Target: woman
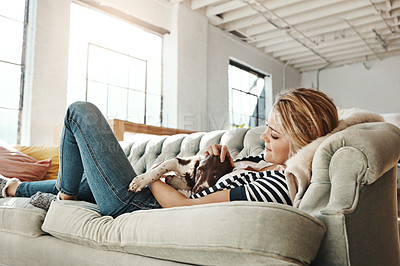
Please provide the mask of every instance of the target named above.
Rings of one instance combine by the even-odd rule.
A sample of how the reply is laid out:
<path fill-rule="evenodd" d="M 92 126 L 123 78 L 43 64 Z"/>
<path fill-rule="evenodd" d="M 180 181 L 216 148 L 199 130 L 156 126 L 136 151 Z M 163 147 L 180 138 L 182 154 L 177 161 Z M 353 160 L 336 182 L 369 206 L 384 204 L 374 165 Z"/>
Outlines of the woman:
<path fill-rule="evenodd" d="M 97 203 L 101 213 L 115 217 L 121 214 L 141 209 L 182 206 L 210 203 L 225 202 L 233 200 L 257 200 L 270 201 L 291 204 L 283 173 L 286 160 L 293 155 L 301 148 L 315 139 L 332 131 L 338 125 L 338 117 L 336 108 L 332 101 L 322 92 L 310 89 L 297 89 L 281 94 L 277 99 L 268 118 L 268 124 L 267 128 L 260 138 L 265 142 L 265 154 L 256 158 L 247 158 L 234 162 L 233 161 L 226 146 L 216 144 L 209 147 L 204 155 L 212 154 L 220 156 L 221 161 L 229 159 L 239 172 L 235 172 L 229 177 L 236 182 L 236 186 L 226 186 L 219 184 L 216 188 L 201 195 L 196 195 L 190 199 L 158 179 L 139 193 L 128 192 L 128 187 L 132 179 L 136 175 L 105 119 L 94 105 L 86 102 L 78 102 L 73 104 L 68 108 L 64 122 L 64 127 L 60 147 L 60 167 L 57 181 L 20 182 L 16 179 L 7 180 L 0 177 L 0 188 L 4 196 L 32 197 L 32 204 L 47 208 L 54 199 L 65 200 L 84 200 Z M 236 180 L 242 170 L 254 179 Z M 267 188 L 261 191 L 257 186 Z M 39 191 L 48 193 L 34 194 Z"/>

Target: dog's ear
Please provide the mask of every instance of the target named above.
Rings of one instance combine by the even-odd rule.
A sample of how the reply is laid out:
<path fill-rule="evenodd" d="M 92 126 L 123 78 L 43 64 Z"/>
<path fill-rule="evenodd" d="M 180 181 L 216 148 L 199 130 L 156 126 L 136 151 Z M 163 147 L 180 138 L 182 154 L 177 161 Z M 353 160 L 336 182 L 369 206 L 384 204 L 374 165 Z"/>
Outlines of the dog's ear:
<path fill-rule="evenodd" d="M 196 176 L 196 183 L 193 189 L 193 193 L 198 193 L 209 187 L 214 186 L 219 179 L 226 174 L 231 172 L 234 169 L 229 160 L 225 160 L 224 162 L 221 162 L 219 156 L 209 155 L 203 159 L 199 164 L 195 172 Z"/>
<path fill-rule="evenodd" d="M 184 177 L 186 176 L 179 176 L 175 174 L 165 174 L 165 183 L 173 187 L 178 190 L 185 190 L 190 191 L 194 184 L 190 182 L 191 181 Z"/>

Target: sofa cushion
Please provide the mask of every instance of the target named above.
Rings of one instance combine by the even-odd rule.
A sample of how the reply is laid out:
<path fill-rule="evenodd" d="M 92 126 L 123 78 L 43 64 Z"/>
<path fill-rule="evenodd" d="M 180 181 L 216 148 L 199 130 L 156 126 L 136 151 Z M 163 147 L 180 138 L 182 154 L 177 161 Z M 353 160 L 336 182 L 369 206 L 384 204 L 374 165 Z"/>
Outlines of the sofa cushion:
<path fill-rule="evenodd" d="M 234 202 L 186 207 L 139 211 L 122 215 L 114 219 L 108 216 L 101 216 L 96 210 L 94 205 L 82 202 L 64 201 L 52 202 L 42 227 L 44 231 L 60 239 L 100 249 L 118 251 L 167 260 L 198 264 L 262 264 L 281 261 L 290 264 L 309 264 L 315 257 L 325 232 L 325 227 L 323 223 L 309 215 L 292 207 L 272 203 Z"/>
<path fill-rule="evenodd" d="M 28 198 L 0 198 L 0 231 L 5 231 L 11 233 L 25 236 L 30 237 L 36 237 L 40 236 L 44 233 L 41 228 L 46 212 L 43 210 L 35 207 L 29 203 L 30 199 Z"/>

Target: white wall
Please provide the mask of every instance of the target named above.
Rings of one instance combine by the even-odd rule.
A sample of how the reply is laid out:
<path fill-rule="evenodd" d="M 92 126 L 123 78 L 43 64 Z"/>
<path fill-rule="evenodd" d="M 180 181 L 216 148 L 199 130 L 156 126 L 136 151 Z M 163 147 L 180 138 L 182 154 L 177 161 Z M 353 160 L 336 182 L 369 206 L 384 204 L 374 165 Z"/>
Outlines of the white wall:
<path fill-rule="evenodd" d="M 65 113 L 67 80 L 69 20 L 69 0 L 42 0 L 38 1 L 30 1 L 32 6 L 30 14 L 30 26 L 28 30 L 28 37 L 29 41 L 27 49 L 29 53 L 27 57 L 26 79 L 25 88 L 21 143 L 26 145 L 31 143 L 34 144 L 44 144 L 53 143 L 53 134 L 56 123 L 61 124 Z"/>
<path fill-rule="evenodd" d="M 174 32 L 177 32 L 177 53 L 176 57 L 177 63 L 174 70 L 177 74 L 177 79 L 176 86 L 165 87 L 169 84 L 164 83 L 164 96 L 165 102 L 170 105 L 164 109 L 165 126 L 175 128 L 180 128 L 200 131 L 205 129 L 198 115 L 207 112 L 206 108 L 207 72 L 207 19 L 203 16 L 196 12 L 192 12 L 187 6 L 175 4 L 174 7 L 177 16 L 176 16 Z M 166 101 L 170 93 L 175 94 L 177 98 Z M 174 110 L 175 117 L 171 115 L 170 110 Z M 170 68 L 169 64 L 163 67 Z"/>
<path fill-rule="evenodd" d="M 257 49 L 227 34 L 210 24 L 204 16 L 197 12 L 193 12 L 190 8 L 184 5 L 175 5 L 173 11 L 176 15 L 172 22 L 171 33 L 165 38 L 168 43 L 169 47 L 175 47 L 172 51 L 175 57 L 168 53 L 169 64 L 165 63 L 164 88 L 164 104 L 165 108 L 164 117 L 165 126 L 201 131 L 206 131 L 229 128 L 228 73 L 229 59 L 235 59 L 264 73 L 272 75 L 273 93 L 280 91 L 283 87 L 283 76 L 284 64 L 276 60 Z M 300 74 L 292 68 L 286 68 L 286 88 L 298 87 L 300 83 Z M 174 75 L 172 69 L 176 69 L 176 82 L 169 80 Z M 170 42 L 176 42 L 175 46 Z"/>
<path fill-rule="evenodd" d="M 274 95 L 283 89 L 298 87 L 300 83 L 300 73 L 289 67 L 285 68 L 283 63 L 267 55 L 261 51 L 244 43 L 230 35 L 224 34 L 221 30 L 210 25 L 208 29 L 208 74 L 207 91 L 208 95 L 207 100 L 207 110 L 213 110 L 208 113 L 208 130 L 214 130 L 222 128 L 228 128 L 229 119 L 228 84 L 228 67 L 230 58 L 234 60 L 252 67 L 261 72 L 272 76 L 272 94 Z M 286 69 L 285 87 L 284 86 L 283 77 L 284 69 Z M 272 103 L 274 99 L 269 99 Z"/>
<path fill-rule="evenodd" d="M 228 80 L 227 75 L 229 59 L 234 58 L 265 73 L 272 75 L 273 91 L 277 92 L 283 88 L 283 64 L 258 50 L 231 37 L 208 23 L 205 17 L 182 4 L 172 4 L 166 0 L 101 0 L 102 4 L 109 6 L 157 27 L 163 28 L 171 33 L 164 36 L 163 67 L 164 126 L 178 128 L 206 131 L 227 127 L 228 109 Z M 71 0 L 31 0 L 32 5 L 37 4 L 36 15 L 31 21 L 37 30 L 31 35 L 32 43 L 29 49 L 32 53 L 31 60 L 28 64 L 34 67 L 27 73 L 26 90 L 26 102 L 25 106 L 23 144 L 52 144 L 54 126 L 61 124 L 66 108 L 68 61 L 69 7 Z M 300 74 L 289 66 L 286 70 L 286 87 L 297 87 L 300 82 Z"/>
<path fill-rule="evenodd" d="M 321 70 L 319 77 L 319 86 L 320 90 L 325 92 L 332 97 L 336 104 L 343 108 L 350 108 L 355 107 L 379 113 L 389 113 L 400 112 L 400 56 L 396 56 L 382 59 L 381 61 L 377 60 L 366 62 L 367 69 L 362 63 L 353 64 L 336 68 Z M 301 83 L 303 87 L 316 87 L 317 83 L 317 71 L 301 73 Z"/>

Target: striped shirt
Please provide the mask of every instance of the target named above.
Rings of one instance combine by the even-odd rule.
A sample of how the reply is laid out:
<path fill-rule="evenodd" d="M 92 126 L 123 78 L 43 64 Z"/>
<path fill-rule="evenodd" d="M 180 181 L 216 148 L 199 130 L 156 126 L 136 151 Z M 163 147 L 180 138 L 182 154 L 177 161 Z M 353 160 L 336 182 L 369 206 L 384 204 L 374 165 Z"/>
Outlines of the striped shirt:
<path fill-rule="evenodd" d="M 257 169 L 262 169 L 271 165 L 271 164 L 264 161 L 263 155 L 258 156 L 252 156 L 237 160 L 234 162 L 235 168 L 233 172 L 224 176 L 213 186 L 204 190 L 201 192 L 190 196 L 190 198 L 199 198 L 217 191 L 230 189 L 230 201 L 246 201 L 273 202 L 284 204 L 292 205 L 289 195 L 288 188 L 284 174 L 284 170 L 270 170 L 258 172 Z M 257 171 L 244 170 L 249 167 Z"/>

